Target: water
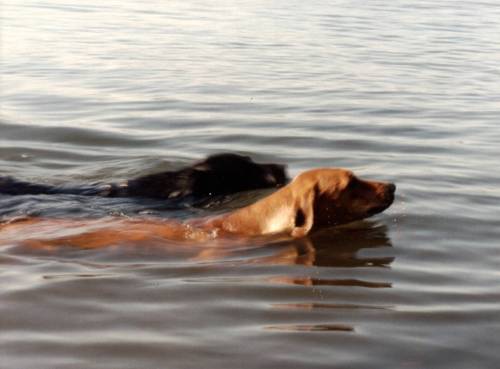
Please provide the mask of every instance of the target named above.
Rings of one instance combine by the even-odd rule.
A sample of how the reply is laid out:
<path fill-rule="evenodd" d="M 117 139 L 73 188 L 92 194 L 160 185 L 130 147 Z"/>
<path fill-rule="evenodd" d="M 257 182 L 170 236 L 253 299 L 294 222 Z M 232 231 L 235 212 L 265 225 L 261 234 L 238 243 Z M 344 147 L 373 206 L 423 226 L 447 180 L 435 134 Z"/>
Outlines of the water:
<path fill-rule="evenodd" d="M 229 151 L 249 154 L 256 160 L 286 163 L 292 175 L 309 168 L 324 166 L 348 167 L 364 177 L 395 182 L 399 186 L 396 202 L 388 211 L 367 221 L 315 235 L 307 240 L 270 245 L 233 246 L 220 250 L 153 245 L 92 250 L 33 251 L 14 245 L 0 250 L 0 368 L 435 368 L 498 368 L 500 340 L 499 206 L 500 78 L 500 7 L 496 2 L 446 1 L 299 2 L 153 1 L 145 3 L 127 1 L 3 0 L 1 7 L 1 69 L 0 174 L 48 183 L 110 181 L 182 166 L 211 153 Z M 172 217 L 206 214 L 212 210 L 164 211 L 159 203 L 63 196 L 0 197 L 0 217 L 5 218 L 26 214 L 52 216 L 154 215 Z M 243 194 L 232 200 L 245 201 Z"/>

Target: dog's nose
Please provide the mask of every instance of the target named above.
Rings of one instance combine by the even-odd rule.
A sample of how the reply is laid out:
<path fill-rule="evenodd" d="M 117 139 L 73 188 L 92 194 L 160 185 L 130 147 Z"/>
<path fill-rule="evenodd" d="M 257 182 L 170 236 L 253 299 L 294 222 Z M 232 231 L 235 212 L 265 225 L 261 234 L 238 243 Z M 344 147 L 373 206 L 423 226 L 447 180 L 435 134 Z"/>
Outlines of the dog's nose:
<path fill-rule="evenodd" d="M 393 183 L 389 183 L 387 186 L 387 190 L 392 194 L 394 194 L 396 190 L 396 185 Z"/>

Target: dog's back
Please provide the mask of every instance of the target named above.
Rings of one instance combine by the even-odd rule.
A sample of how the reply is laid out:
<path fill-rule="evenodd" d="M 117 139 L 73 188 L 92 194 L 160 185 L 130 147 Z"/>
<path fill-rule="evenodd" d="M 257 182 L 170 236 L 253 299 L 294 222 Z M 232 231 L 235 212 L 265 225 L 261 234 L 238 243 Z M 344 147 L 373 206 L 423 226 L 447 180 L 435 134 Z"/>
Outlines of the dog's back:
<path fill-rule="evenodd" d="M 128 181 L 121 185 L 117 184 L 100 184 L 69 186 L 55 186 L 25 182 L 11 177 L 0 177 L 0 194 L 16 195 L 63 194 L 71 194 L 89 196 L 124 197 L 143 197 L 167 199 L 179 199 L 189 197 L 196 200 L 210 196 L 231 194 L 238 192 L 262 188 L 279 187 L 287 183 L 287 178 L 284 165 L 275 164 L 262 164 L 256 163 L 246 156 L 225 153 L 213 155 L 191 166 L 175 171 L 170 171 L 143 176 Z"/>
<path fill-rule="evenodd" d="M 49 185 L 37 184 L 32 183 L 18 180 L 12 177 L 6 176 L 2 176 L 0 179 L 0 193 L 10 195 L 19 195 L 32 194 L 36 195 L 41 194 L 50 194 L 54 187 Z"/>

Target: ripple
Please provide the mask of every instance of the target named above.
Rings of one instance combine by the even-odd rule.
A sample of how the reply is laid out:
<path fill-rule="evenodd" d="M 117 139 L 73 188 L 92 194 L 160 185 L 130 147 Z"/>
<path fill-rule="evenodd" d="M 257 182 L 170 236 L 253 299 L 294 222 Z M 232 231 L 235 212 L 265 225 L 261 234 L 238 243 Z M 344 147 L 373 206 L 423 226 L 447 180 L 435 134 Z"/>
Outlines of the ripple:
<path fill-rule="evenodd" d="M 353 332 L 354 328 L 350 326 L 346 325 L 338 324 L 322 324 L 310 325 L 305 324 L 301 325 L 291 325 L 275 326 L 271 326 L 265 327 L 265 329 L 272 330 L 282 331 L 299 332 Z"/>
<path fill-rule="evenodd" d="M 398 184 L 397 200 L 389 210 L 367 221 L 330 229 L 301 240 L 208 248 L 180 248 L 176 245 L 132 245 L 101 250 L 54 250 L 39 252 L 14 246 L 0 248 L 0 357 L 8 368 L 196 368 L 280 368 L 498 368 L 500 296 L 498 290 L 499 189 L 498 68 L 498 6 L 492 2 L 320 2 L 260 3 L 154 1 L 148 6 L 138 3 L 55 0 L 2 1 L 2 102 L 0 122 L 0 173 L 43 183 L 78 183 L 107 182 L 179 167 L 212 153 L 227 151 L 244 153 L 262 161 L 286 163 L 290 174 L 322 166 L 350 167 L 364 177 L 392 181 Z M 97 218 L 113 214 L 186 218 L 228 210 L 256 200 L 262 193 L 236 195 L 214 208 L 173 211 L 157 201 L 83 198 L 75 196 L 0 196 L 0 219 L 28 215 Z"/>

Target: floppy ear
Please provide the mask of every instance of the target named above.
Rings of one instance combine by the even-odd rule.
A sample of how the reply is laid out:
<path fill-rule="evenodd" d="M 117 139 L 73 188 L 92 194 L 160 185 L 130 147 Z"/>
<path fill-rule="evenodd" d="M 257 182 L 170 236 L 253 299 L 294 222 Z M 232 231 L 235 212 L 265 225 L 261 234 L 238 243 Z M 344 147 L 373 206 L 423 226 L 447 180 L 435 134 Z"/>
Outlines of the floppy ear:
<path fill-rule="evenodd" d="M 303 237 L 308 234 L 311 230 L 313 226 L 314 220 L 314 204 L 316 196 L 316 188 L 314 187 L 299 195 L 300 196 L 295 207 L 295 214 L 294 225 L 293 229 L 291 233 L 292 237 L 297 238 Z"/>

